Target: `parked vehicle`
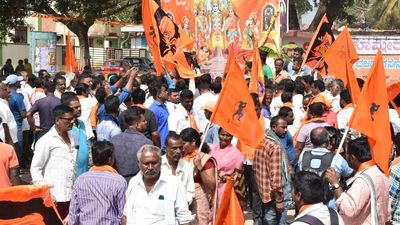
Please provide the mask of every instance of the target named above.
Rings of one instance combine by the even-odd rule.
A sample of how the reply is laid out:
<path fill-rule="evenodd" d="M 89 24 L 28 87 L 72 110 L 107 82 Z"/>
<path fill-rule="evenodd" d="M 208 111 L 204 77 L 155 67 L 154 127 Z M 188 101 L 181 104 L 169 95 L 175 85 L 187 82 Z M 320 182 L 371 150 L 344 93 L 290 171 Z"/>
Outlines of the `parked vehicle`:
<path fill-rule="evenodd" d="M 122 74 L 129 70 L 132 66 L 129 60 L 123 59 L 109 59 L 111 60 L 106 60 L 101 68 L 102 73 L 106 76 L 111 73 Z"/>
<path fill-rule="evenodd" d="M 152 61 L 151 63 L 151 60 L 145 57 L 125 57 L 124 59 L 128 60 L 133 67 L 138 67 L 140 72 L 144 73 L 148 73 L 153 72 L 155 71 L 154 66 Z"/>

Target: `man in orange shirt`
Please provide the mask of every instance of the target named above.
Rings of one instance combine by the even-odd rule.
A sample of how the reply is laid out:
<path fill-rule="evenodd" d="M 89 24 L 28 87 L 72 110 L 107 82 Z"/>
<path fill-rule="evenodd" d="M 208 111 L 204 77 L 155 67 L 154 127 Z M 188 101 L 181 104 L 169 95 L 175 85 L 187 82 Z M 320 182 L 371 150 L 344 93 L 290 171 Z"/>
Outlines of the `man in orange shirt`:
<path fill-rule="evenodd" d="M 0 142 L 0 188 L 2 188 L 21 184 L 21 182 L 19 176 L 19 165 L 17 156 L 15 151 L 14 148 L 10 145 L 3 143 Z"/>

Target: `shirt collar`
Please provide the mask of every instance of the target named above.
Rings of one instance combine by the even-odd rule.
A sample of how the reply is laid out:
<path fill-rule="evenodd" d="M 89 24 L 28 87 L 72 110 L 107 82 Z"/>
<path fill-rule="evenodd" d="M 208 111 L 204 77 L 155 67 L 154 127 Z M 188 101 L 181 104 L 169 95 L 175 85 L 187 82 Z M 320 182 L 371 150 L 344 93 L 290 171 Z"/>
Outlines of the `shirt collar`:
<path fill-rule="evenodd" d="M 181 172 L 183 172 L 184 162 L 182 159 L 180 159 L 177 166 L 176 171 L 176 173 Z M 162 165 L 164 165 L 168 167 L 168 168 L 172 170 L 171 166 L 169 165 L 168 160 L 166 157 L 166 155 L 163 155 L 162 158 Z"/>
<path fill-rule="evenodd" d="M 311 205 L 305 209 L 303 210 L 305 211 L 303 211 L 297 215 L 296 219 L 297 219 L 312 212 L 313 211 L 321 209 L 323 207 L 327 207 L 322 203 L 319 203 Z"/>

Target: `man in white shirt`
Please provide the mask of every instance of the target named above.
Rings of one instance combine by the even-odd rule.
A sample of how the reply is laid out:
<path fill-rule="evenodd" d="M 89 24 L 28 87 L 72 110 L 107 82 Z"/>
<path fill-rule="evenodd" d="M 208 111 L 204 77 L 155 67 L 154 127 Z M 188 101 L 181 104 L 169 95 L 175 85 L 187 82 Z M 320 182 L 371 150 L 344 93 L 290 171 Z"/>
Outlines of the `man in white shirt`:
<path fill-rule="evenodd" d="M 331 101 L 332 107 L 332 111 L 336 113 L 341 109 L 340 104 L 340 92 L 344 90 L 344 85 L 343 81 L 339 79 L 335 79 L 332 83 L 329 90 L 330 94 L 329 99 Z"/>
<path fill-rule="evenodd" d="M 130 180 L 128 188 L 126 192 L 126 203 L 124 209 L 124 216 L 122 220 L 122 225 L 177 225 L 189 225 L 193 218 L 189 210 L 184 187 L 178 178 L 161 171 L 161 151 L 158 147 L 150 145 L 144 145 L 138 151 L 137 156 L 139 163 L 140 171 L 135 177 Z"/>
<path fill-rule="evenodd" d="M 291 225 L 326 224 L 332 224 L 345 225 L 340 215 L 334 210 L 329 208 L 323 204 L 324 198 L 324 188 L 322 183 L 322 179 L 316 174 L 311 172 L 303 171 L 296 174 L 294 178 L 294 193 L 293 198 L 295 203 L 299 210 L 299 214 L 296 216 L 295 220 Z"/>
<path fill-rule="evenodd" d="M 193 92 L 188 89 L 185 89 L 181 91 L 180 96 L 180 103 L 178 104 L 174 104 L 173 109 L 174 110 L 169 110 L 168 125 L 170 131 L 175 131 L 176 133 L 180 133 L 183 129 L 188 128 L 190 127 L 195 129 L 198 130 L 197 124 L 195 118 L 191 113 L 193 104 Z M 168 107 L 168 103 L 167 105 L 167 109 Z"/>
<path fill-rule="evenodd" d="M 42 185 L 44 184 L 51 185 L 50 193 L 57 204 L 56 205 L 61 218 L 63 219 L 68 215 L 69 205 L 72 195 L 73 184 L 76 176 L 77 147 L 78 143 L 77 137 L 71 131 L 75 117 L 73 109 L 65 105 L 59 105 L 54 108 L 55 125 L 43 136 L 36 143 L 30 170 L 33 184 L 38 185 Z"/>
<path fill-rule="evenodd" d="M 187 196 L 187 200 L 190 205 L 194 197 L 195 191 L 194 181 L 193 176 L 193 165 L 190 163 L 182 159 L 181 158 L 183 154 L 183 142 L 181 137 L 174 132 L 170 132 L 166 139 L 165 150 L 166 154 L 162 156 L 162 163 L 161 167 L 162 171 L 174 176 L 178 177 L 186 188 Z"/>
<path fill-rule="evenodd" d="M 340 109 L 337 113 L 337 126 L 339 130 L 344 129 L 346 129 L 346 126 L 348 126 L 348 123 L 353 112 L 354 108 L 351 98 L 350 93 L 347 89 L 344 89 L 340 94 L 340 103 L 341 111 Z"/>
<path fill-rule="evenodd" d="M 78 96 L 81 106 L 81 115 L 78 119 L 84 122 L 87 138 L 89 140 L 93 138 L 94 138 L 93 127 L 92 129 L 91 118 L 91 114 L 94 108 L 98 103 L 96 98 L 92 95 L 90 93 L 90 87 L 84 83 L 80 83 L 76 85 L 75 89 L 76 93 Z"/>
<path fill-rule="evenodd" d="M 212 93 L 210 87 L 211 86 L 207 83 L 204 82 L 199 84 L 198 89 L 201 95 L 195 99 L 194 98 L 193 107 L 193 114 L 195 118 L 200 133 L 205 131 L 208 121 L 205 116 L 204 113 L 204 107 L 209 101 L 213 100 L 217 101 L 216 97 Z"/>
<path fill-rule="evenodd" d="M 18 139 L 17 134 L 18 130 L 15 118 L 9 107 L 8 100 L 8 99 L 10 95 L 10 90 L 8 89 L 6 84 L 0 82 L 0 111 L 1 111 L 4 118 L 2 117 L 3 121 L 2 121 L 8 128 L 10 136 L 10 140 L 6 140 L 7 135 L 3 141 L 9 144 L 14 144 L 18 142 Z M 6 127 L 5 130 L 7 129 Z"/>

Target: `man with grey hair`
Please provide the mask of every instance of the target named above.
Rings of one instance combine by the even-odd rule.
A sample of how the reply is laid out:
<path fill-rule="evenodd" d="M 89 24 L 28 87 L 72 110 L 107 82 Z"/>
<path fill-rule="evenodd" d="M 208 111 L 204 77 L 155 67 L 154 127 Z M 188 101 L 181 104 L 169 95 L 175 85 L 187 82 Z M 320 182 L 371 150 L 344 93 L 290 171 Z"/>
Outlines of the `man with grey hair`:
<path fill-rule="evenodd" d="M 336 79 L 334 80 L 333 80 L 328 90 L 330 91 L 329 99 L 331 102 L 333 109 L 332 107 L 332 111 L 336 113 L 341 109 L 340 104 L 340 92 L 344 90 L 344 84 L 342 80 L 340 79 Z"/>
<path fill-rule="evenodd" d="M 140 171 L 137 175 L 130 180 L 128 188 L 126 192 L 126 203 L 124 209 L 124 216 L 122 221 L 122 225 L 132 225 L 136 224 L 147 225 L 177 225 L 189 225 L 193 218 L 188 208 L 188 204 L 186 198 L 186 191 L 183 185 L 178 178 L 167 173 L 161 171 L 161 151 L 158 147 L 150 145 L 144 145 L 138 150 L 137 155 Z"/>

